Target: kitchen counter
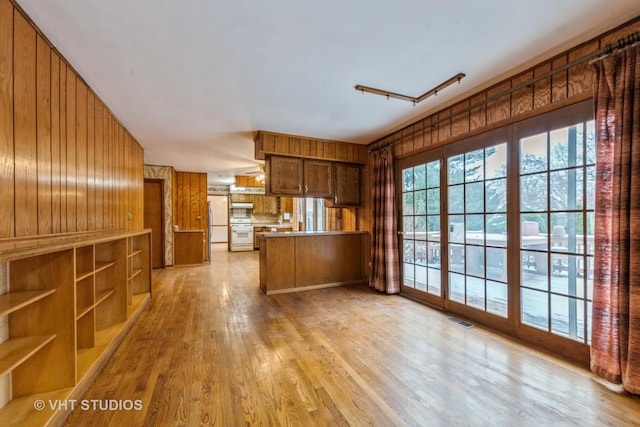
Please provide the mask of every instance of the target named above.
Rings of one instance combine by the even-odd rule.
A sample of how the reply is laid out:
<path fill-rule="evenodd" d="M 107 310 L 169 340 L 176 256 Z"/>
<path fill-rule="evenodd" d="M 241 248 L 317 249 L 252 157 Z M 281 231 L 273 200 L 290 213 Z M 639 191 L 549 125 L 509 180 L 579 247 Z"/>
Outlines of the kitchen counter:
<path fill-rule="evenodd" d="M 288 224 L 268 223 L 252 223 L 251 225 L 255 227 L 274 228 L 280 229 L 283 228 L 293 228 L 293 224 Z"/>
<path fill-rule="evenodd" d="M 368 277 L 368 246 L 369 236 L 367 232 L 355 231 L 310 231 L 308 232 L 268 232 L 260 233 L 260 287 L 267 295 L 366 282 Z"/>

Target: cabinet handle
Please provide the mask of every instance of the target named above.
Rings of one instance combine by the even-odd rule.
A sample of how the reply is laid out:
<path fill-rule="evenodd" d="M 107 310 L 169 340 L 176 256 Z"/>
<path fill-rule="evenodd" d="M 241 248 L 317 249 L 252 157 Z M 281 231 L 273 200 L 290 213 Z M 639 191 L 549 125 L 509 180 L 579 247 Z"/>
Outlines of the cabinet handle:
<path fill-rule="evenodd" d="M 305 194 L 308 193 L 308 187 L 306 184 L 304 188 L 305 188 Z"/>
<path fill-rule="evenodd" d="M 336 195 L 334 198 L 334 203 L 337 204 L 338 204 L 338 198 Z"/>
<path fill-rule="evenodd" d="M 302 185 L 298 185 L 298 190 L 301 194 L 302 192 Z"/>

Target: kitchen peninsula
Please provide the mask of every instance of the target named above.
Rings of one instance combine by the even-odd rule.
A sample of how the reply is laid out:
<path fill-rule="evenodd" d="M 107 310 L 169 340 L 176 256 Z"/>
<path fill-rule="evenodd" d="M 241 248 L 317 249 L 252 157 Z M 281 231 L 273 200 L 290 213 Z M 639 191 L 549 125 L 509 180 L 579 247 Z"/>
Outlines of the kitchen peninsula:
<path fill-rule="evenodd" d="M 365 282 L 368 274 L 367 263 L 368 233 L 360 231 L 330 231 L 322 232 L 315 231 L 311 232 L 273 232 L 260 234 L 260 287 L 267 295 Z"/>

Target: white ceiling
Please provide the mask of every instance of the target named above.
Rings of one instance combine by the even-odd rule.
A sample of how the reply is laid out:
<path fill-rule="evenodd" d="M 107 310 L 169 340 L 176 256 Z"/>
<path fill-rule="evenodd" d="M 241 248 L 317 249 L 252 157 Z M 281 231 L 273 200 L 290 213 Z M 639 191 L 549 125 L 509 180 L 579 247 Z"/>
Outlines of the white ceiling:
<path fill-rule="evenodd" d="M 235 174 L 256 170 L 252 138 L 258 129 L 366 144 L 503 78 L 640 15 L 640 0 L 544 0 L 526 1 L 500 0 L 321 0 L 230 0 L 17 0 L 20 5 L 143 146 L 146 164 L 169 165 L 181 171 L 208 172 L 210 182 L 229 183 Z M 416 97 L 459 72 L 467 75 L 460 85 L 455 85 L 413 107 L 409 102 L 354 91 L 356 83 Z"/>

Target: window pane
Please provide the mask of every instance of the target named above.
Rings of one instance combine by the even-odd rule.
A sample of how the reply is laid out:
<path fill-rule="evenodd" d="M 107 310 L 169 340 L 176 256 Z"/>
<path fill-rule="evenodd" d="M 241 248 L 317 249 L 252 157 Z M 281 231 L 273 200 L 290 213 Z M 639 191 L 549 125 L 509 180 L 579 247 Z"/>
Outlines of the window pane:
<path fill-rule="evenodd" d="M 506 142 L 495 146 L 486 148 L 485 151 L 485 167 L 486 179 L 491 179 L 495 178 L 506 177 L 507 149 Z"/>
<path fill-rule="evenodd" d="M 427 164 L 426 169 L 427 167 L 427 187 L 429 188 L 440 187 L 440 161 L 434 161 Z"/>
<path fill-rule="evenodd" d="M 418 236 L 419 234 L 420 233 L 426 233 L 426 216 L 416 216 L 415 219 L 415 231 Z"/>
<path fill-rule="evenodd" d="M 596 171 L 594 166 L 586 167 L 586 192 L 585 196 L 586 200 L 586 208 L 592 211 L 595 207 L 595 201 L 596 179 Z"/>
<path fill-rule="evenodd" d="M 465 209 L 467 213 L 479 213 L 484 211 L 484 182 L 474 182 L 476 183 L 466 184 L 465 187 Z"/>
<path fill-rule="evenodd" d="M 404 263 L 403 266 L 403 275 L 404 273 L 403 281 L 403 285 L 409 287 L 415 287 L 414 279 L 415 275 L 414 269 L 414 265 L 409 263 Z"/>
<path fill-rule="evenodd" d="M 441 274 L 440 270 L 435 268 L 428 268 L 428 292 L 431 294 L 441 296 L 441 278 L 440 274 Z"/>
<path fill-rule="evenodd" d="M 424 190 L 420 190 L 422 191 L 415 191 L 414 196 L 414 204 L 415 214 L 419 215 L 424 214 L 426 214 L 427 206 L 426 195 L 426 191 Z"/>
<path fill-rule="evenodd" d="M 542 250 L 547 249 L 547 214 L 521 214 L 521 247 L 524 249 L 537 249 Z"/>
<path fill-rule="evenodd" d="M 415 267 L 415 280 L 414 278 L 415 285 L 415 289 L 421 290 L 426 292 L 427 288 L 427 280 L 426 267 L 417 265 Z"/>
<path fill-rule="evenodd" d="M 403 258 L 405 262 L 411 262 L 411 263 L 415 262 L 414 251 L 414 241 L 405 239 L 404 242 L 404 258 Z"/>
<path fill-rule="evenodd" d="M 457 272 L 464 273 L 464 246 L 462 245 L 453 244 L 449 246 L 449 270 Z"/>
<path fill-rule="evenodd" d="M 521 177 L 520 193 L 521 209 L 523 211 L 531 211 L 536 212 L 545 211 L 547 208 L 547 176 L 546 172 L 541 174 L 531 175 Z"/>
<path fill-rule="evenodd" d="M 557 129 L 549 133 L 550 153 L 550 169 L 557 169 L 569 167 L 569 157 L 568 128 Z"/>
<path fill-rule="evenodd" d="M 465 204 L 464 201 L 464 185 L 457 185 L 449 187 L 448 192 L 448 199 L 449 197 L 448 207 L 449 213 L 463 213 Z"/>
<path fill-rule="evenodd" d="M 505 282 L 507 281 L 507 267 L 506 263 L 507 259 L 507 253 L 506 249 L 494 248 L 488 247 L 486 250 L 486 258 L 487 270 L 486 277 L 489 279 Z"/>
<path fill-rule="evenodd" d="M 437 187 L 436 189 L 431 189 L 427 190 L 427 214 L 438 214 L 440 211 L 440 191 Z"/>
<path fill-rule="evenodd" d="M 449 300 L 456 301 L 461 303 L 465 303 L 465 276 L 460 274 L 450 273 L 449 276 Z"/>
<path fill-rule="evenodd" d="M 479 150 L 471 152 L 465 154 L 465 182 L 479 181 L 484 179 L 484 165 L 483 150 Z"/>
<path fill-rule="evenodd" d="M 526 289 L 521 289 L 522 311 L 522 323 L 547 330 L 549 321 L 548 314 L 548 298 L 546 293 L 534 290 Z"/>
<path fill-rule="evenodd" d="M 425 265 L 426 265 L 427 249 L 427 242 L 425 241 L 415 241 L 415 260 L 416 264 Z"/>
<path fill-rule="evenodd" d="M 484 311 L 485 305 L 485 297 L 484 280 L 479 278 L 471 277 L 468 276 L 466 280 L 467 305 L 478 308 Z"/>
<path fill-rule="evenodd" d="M 464 216 L 460 215 L 449 215 L 449 241 L 456 243 L 464 243 L 465 239 Z"/>
<path fill-rule="evenodd" d="M 574 164 L 581 167 L 584 163 L 585 154 L 584 149 L 584 124 L 580 124 L 575 126 L 576 134 L 576 139 L 575 144 L 576 142 L 575 157 L 575 162 Z"/>
<path fill-rule="evenodd" d="M 506 179 L 495 179 L 497 180 L 487 181 L 485 190 L 486 192 L 486 212 L 506 212 L 507 201 L 506 196 Z"/>
<path fill-rule="evenodd" d="M 586 250 L 587 254 L 594 255 L 594 229 L 595 221 L 593 212 L 589 212 L 586 216 L 587 216 L 587 246 Z"/>
<path fill-rule="evenodd" d="M 423 165 L 416 166 L 413 168 L 414 172 L 414 190 L 426 189 L 426 171 L 424 163 Z"/>
<path fill-rule="evenodd" d="M 578 268 L 582 263 L 583 257 L 579 256 L 555 254 L 551 254 L 552 267 L 551 288 L 552 292 L 584 298 L 584 279 L 578 276 Z"/>
<path fill-rule="evenodd" d="M 484 244 L 484 215 L 480 214 L 474 215 L 466 215 L 466 239 L 467 243 L 482 245 Z"/>
<path fill-rule="evenodd" d="M 403 175 L 402 186 L 404 192 L 413 190 L 413 168 L 408 168 L 403 170 Z"/>
<path fill-rule="evenodd" d="M 414 196 L 412 192 L 408 192 L 410 193 L 403 193 L 403 212 L 402 212 L 404 216 L 414 214 L 414 206 L 413 208 L 414 200 Z"/>
<path fill-rule="evenodd" d="M 465 245 L 466 255 L 465 262 L 467 266 L 467 274 L 470 274 L 476 276 L 484 277 L 484 246 L 479 246 Z"/>
<path fill-rule="evenodd" d="M 491 214 L 486 216 L 486 244 L 493 246 L 506 246 L 506 214 Z"/>
<path fill-rule="evenodd" d="M 547 170 L 547 135 L 545 133 L 526 138 L 520 139 L 520 169 L 521 173 L 529 173 Z"/>
<path fill-rule="evenodd" d="M 584 339 L 584 309 L 581 302 L 575 299 L 556 295 L 551 295 L 551 330 L 553 332 L 582 340 Z"/>
<path fill-rule="evenodd" d="M 583 236 L 583 216 L 581 213 L 563 212 L 551 214 L 551 250 L 572 253 L 581 253 L 584 251 Z"/>
<path fill-rule="evenodd" d="M 448 182 L 451 186 L 451 184 L 458 184 L 464 181 L 464 155 L 457 155 L 459 156 L 450 157 L 448 160 Z"/>
<path fill-rule="evenodd" d="M 439 233 L 440 231 L 440 217 L 435 215 L 429 215 L 427 218 L 428 231 L 430 232 L 428 239 L 440 241 Z"/>
<path fill-rule="evenodd" d="M 570 169 L 550 173 L 551 207 L 552 210 L 562 210 L 582 208 L 583 204 L 583 194 L 582 189 L 583 181 L 582 170 Z"/>
<path fill-rule="evenodd" d="M 548 291 L 548 286 L 547 263 L 548 257 L 547 253 L 541 252 L 537 252 L 521 251 L 521 286 L 523 286 Z"/>
<path fill-rule="evenodd" d="M 440 268 L 440 242 L 428 242 L 427 245 L 428 254 L 427 255 L 427 262 L 430 267 L 435 267 Z"/>
<path fill-rule="evenodd" d="M 586 122 L 586 160 L 587 164 L 595 164 L 596 160 L 596 141 L 595 120 L 590 121 Z"/>
<path fill-rule="evenodd" d="M 403 230 L 401 230 L 405 233 L 412 233 L 414 230 L 414 217 L 410 216 L 406 216 L 404 217 L 403 218 Z"/>
<path fill-rule="evenodd" d="M 506 318 L 508 314 L 508 308 L 507 304 L 508 300 L 507 295 L 507 285 L 504 283 L 499 283 L 488 280 L 486 281 L 487 305 L 487 312 L 489 312 Z"/>

